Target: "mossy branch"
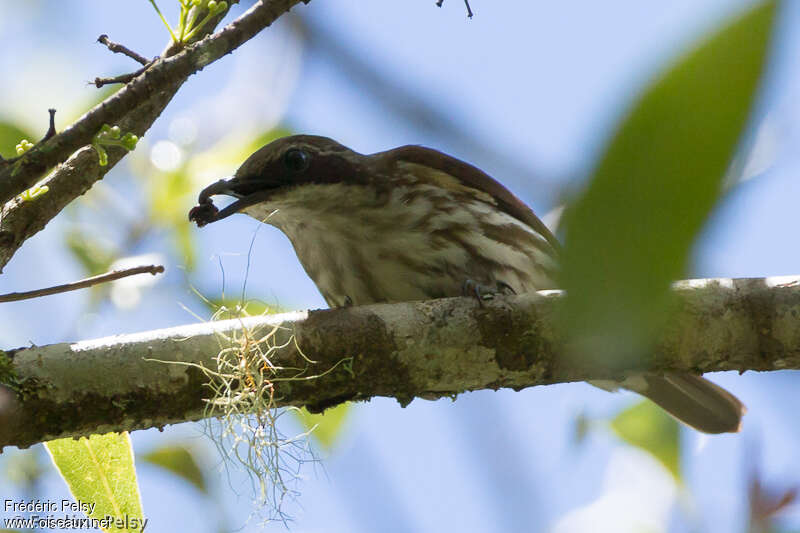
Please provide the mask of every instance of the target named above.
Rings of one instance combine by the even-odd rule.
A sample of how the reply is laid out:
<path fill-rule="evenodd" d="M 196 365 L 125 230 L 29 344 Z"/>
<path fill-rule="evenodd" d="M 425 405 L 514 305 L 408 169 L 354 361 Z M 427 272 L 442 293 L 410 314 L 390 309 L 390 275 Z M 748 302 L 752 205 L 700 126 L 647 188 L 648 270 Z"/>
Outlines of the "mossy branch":
<path fill-rule="evenodd" d="M 558 291 L 498 299 L 481 306 L 473 299 L 459 298 L 285 314 L 205 323 L 89 341 L 7 350 L 4 375 L 15 376 L 10 392 L 17 402 L 0 402 L 0 445 L 26 446 L 54 438 L 151 427 L 203 418 L 212 391 L 205 368 L 216 368 L 215 359 L 226 347 L 220 339 L 248 337 L 243 332 L 270 331 L 270 342 L 283 348 L 272 352 L 269 363 L 277 369 L 291 369 L 284 380 L 277 373 L 269 388 L 275 405 L 306 406 L 316 411 L 350 400 L 362 400 L 377 396 L 393 397 L 405 405 L 416 397 L 452 396 L 467 390 L 511 388 L 595 379 L 618 379 L 639 370 L 695 372 L 800 369 L 800 277 L 788 279 L 697 280 L 676 285 L 676 309 L 651 353 L 634 367 L 612 369 L 599 360 L 567 358 L 568 347 L 555 324 L 562 296 Z M 298 369 L 307 369 L 307 374 L 297 375 Z"/>

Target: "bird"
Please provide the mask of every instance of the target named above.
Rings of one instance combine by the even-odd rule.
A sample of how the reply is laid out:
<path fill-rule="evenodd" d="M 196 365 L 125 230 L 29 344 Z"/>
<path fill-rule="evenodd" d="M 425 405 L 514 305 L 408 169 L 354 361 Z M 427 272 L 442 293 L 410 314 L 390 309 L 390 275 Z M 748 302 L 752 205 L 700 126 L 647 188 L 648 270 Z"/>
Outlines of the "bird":
<path fill-rule="evenodd" d="M 497 294 L 516 294 L 557 288 L 561 245 L 556 237 L 528 206 L 497 181 L 473 165 L 434 149 L 410 145 L 368 155 L 360 154 L 325 136 L 293 135 L 271 141 L 248 157 L 231 178 L 221 179 L 199 192 L 198 205 L 192 208 L 188 218 L 200 227 L 240 212 L 278 228 L 288 237 L 302 266 L 331 308 L 390 302 L 414 301 L 475 294 L 479 300 Z M 699 375 L 676 372 L 661 374 L 644 372 L 611 387 L 603 381 L 592 384 L 611 390 L 621 386 L 647 397 L 683 423 L 705 433 L 738 432 L 746 408 L 728 391 Z M 211 197 L 218 195 L 232 196 L 236 200 L 219 211 Z"/>

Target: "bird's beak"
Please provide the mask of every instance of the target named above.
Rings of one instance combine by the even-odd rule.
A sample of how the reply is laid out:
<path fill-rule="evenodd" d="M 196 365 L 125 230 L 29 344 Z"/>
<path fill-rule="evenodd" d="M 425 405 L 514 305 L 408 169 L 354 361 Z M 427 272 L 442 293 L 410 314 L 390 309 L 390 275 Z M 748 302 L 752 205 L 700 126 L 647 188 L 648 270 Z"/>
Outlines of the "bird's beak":
<path fill-rule="evenodd" d="M 189 213 L 189 219 L 199 226 L 203 226 L 209 223 L 218 221 L 238 212 L 247 207 L 258 203 L 266 199 L 271 191 L 267 189 L 254 189 L 253 183 L 244 184 L 235 177 L 228 177 L 220 180 L 203 189 L 200 193 L 198 199 L 198 205 L 192 208 Z M 214 206 L 211 197 L 217 195 L 226 195 L 238 199 L 221 210 Z"/>

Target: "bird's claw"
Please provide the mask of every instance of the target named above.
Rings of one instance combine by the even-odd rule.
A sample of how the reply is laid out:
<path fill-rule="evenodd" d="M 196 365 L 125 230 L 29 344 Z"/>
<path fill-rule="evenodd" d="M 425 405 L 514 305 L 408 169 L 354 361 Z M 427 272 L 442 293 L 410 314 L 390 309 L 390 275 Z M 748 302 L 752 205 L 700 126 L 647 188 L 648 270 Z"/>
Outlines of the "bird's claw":
<path fill-rule="evenodd" d="M 466 279 L 463 284 L 462 289 L 463 296 L 468 296 L 475 297 L 482 307 L 484 301 L 492 300 L 497 294 L 516 294 L 513 288 L 503 281 L 497 281 L 494 287 L 483 284 L 470 279 Z"/>

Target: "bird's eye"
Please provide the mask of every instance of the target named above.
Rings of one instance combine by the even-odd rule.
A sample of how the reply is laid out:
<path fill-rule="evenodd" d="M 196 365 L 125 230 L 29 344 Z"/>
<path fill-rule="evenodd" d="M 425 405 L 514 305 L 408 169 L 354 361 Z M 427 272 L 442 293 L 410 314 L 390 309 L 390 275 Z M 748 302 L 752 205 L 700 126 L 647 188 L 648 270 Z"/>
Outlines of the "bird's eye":
<path fill-rule="evenodd" d="M 293 172 L 302 172 L 308 168 L 310 161 L 310 156 L 303 150 L 293 148 L 288 150 L 284 155 L 284 163 L 287 169 Z"/>

